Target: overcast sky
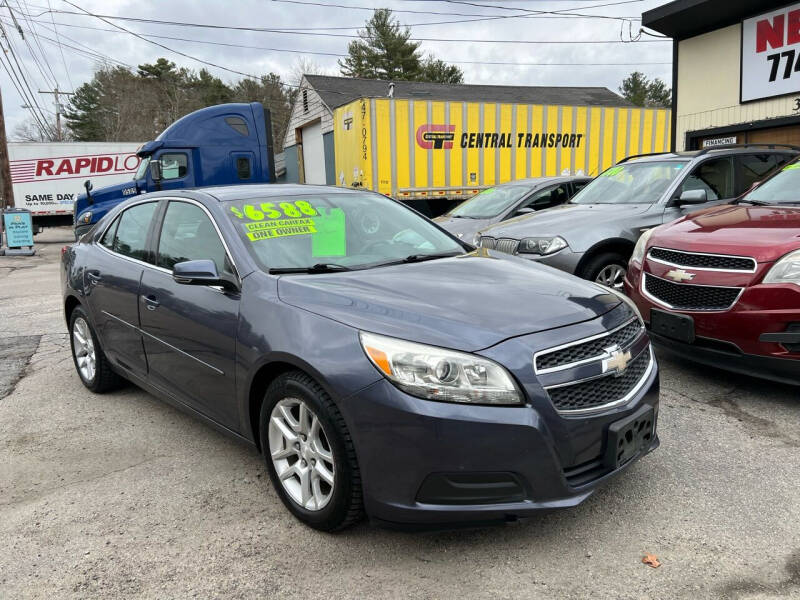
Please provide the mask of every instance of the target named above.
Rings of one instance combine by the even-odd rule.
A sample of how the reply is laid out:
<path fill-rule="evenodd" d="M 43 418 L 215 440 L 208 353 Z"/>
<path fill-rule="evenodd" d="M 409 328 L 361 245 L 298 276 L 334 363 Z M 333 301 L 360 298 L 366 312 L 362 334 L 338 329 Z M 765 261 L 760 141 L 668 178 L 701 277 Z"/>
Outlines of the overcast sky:
<path fill-rule="evenodd" d="M 349 39 L 371 14 L 370 0 L 333 0 L 335 7 L 322 0 L 166 0 L 75 0 L 71 5 L 65 0 L 7 0 L 23 31 L 34 30 L 22 39 L 12 23 L 7 6 L 0 7 L 0 18 L 32 91 L 52 89 L 56 82 L 62 90 L 71 90 L 90 79 L 99 62 L 86 52 L 132 66 L 164 57 L 191 69 L 207 68 L 228 83 L 243 76 L 203 64 L 114 28 L 113 23 L 138 34 L 197 41 L 149 38 L 173 50 L 240 72 L 256 75 L 272 71 L 291 81 L 303 56 L 326 74 L 338 75 L 337 57 L 317 53 L 345 54 Z M 428 1 L 418 0 L 379 1 L 375 6 L 392 8 L 401 22 L 410 26 L 414 38 L 461 39 L 475 42 L 422 41 L 421 50 L 449 62 L 569 63 L 574 66 L 533 66 L 461 64 L 466 83 L 526 85 L 605 86 L 616 92 L 623 78 L 634 69 L 671 83 L 671 45 L 670 41 L 592 44 L 477 43 L 477 40 L 520 40 L 548 42 L 628 39 L 639 34 L 641 12 L 665 4 L 667 0 L 500 0 Z M 0 81 L 9 134 L 30 115 L 21 107 L 24 103 L 5 70 L 0 70 Z M 80 8 L 92 14 L 213 25 L 208 28 L 101 19 L 81 12 Z M 220 27 L 293 28 L 314 29 L 315 35 L 226 29 Z M 524 13 L 528 11 L 557 11 L 628 18 L 632 20 L 569 17 Z M 42 109 L 53 111 L 53 96 L 35 94 Z M 465 23 L 439 23 L 445 21 L 481 19 L 474 15 L 506 17 Z M 574 63 L 615 63 L 607 66 L 581 66 Z M 300 51 L 282 52 L 263 48 Z M 614 6 L 593 7 L 613 2 Z"/>

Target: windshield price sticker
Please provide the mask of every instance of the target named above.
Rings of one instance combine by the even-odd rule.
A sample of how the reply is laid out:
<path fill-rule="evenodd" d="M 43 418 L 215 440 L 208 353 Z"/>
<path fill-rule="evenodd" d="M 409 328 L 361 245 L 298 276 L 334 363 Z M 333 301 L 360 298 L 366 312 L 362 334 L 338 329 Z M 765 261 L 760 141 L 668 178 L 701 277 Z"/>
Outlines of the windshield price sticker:
<path fill-rule="evenodd" d="M 602 173 L 601 176 L 608 177 L 613 177 L 620 174 L 623 170 L 625 168 L 621 166 L 617 166 L 609 169 Z"/>
<path fill-rule="evenodd" d="M 800 163 L 794 163 L 787 165 L 782 169 L 783 171 L 800 169 Z"/>
<path fill-rule="evenodd" d="M 309 218 L 299 219 L 278 220 L 274 220 L 266 222 L 253 222 L 244 224 L 247 234 L 248 239 L 252 241 L 297 235 L 317 233 L 314 220 Z"/>
<path fill-rule="evenodd" d="M 247 219 L 251 221 L 261 221 L 267 219 L 296 218 L 307 216 L 316 216 L 319 212 L 308 202 L 303 200 L 294 202 L 282 202 L 278 204 L 270 203 L 260 203 L 258 206 L 250 204 L 245 204 L 241 208 L 231 207 L 231 212 L 239 219 Z"/>

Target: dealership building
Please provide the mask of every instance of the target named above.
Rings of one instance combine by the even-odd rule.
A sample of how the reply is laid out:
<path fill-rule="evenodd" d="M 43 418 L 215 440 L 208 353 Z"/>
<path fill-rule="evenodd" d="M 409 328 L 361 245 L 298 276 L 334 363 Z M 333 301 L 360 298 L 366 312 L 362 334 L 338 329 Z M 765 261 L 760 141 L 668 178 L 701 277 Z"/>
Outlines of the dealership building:
<path fill-rule="evenodd" d="M 788 4 L 785 0 L 677 0 L 642 14 L 642 25 L 673 39 L 673 82 L 672 139 L 676 150 L 688 150 L 734 143 L 775 143 L 800 145 L 800 2 Z"/>

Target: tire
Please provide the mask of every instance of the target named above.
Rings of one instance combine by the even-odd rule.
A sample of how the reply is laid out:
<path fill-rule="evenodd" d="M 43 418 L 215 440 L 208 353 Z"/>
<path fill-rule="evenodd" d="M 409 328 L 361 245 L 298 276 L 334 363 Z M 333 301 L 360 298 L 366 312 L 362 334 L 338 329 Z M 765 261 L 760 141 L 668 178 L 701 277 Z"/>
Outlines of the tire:
<path fill-rule="evenodd" d="M 332 399 L 316 381 L 300 371 L 292 371 L 279 376 L 268 386 L 260 412 L 260 441 L 268 471 L 274 487 L 282 502 L 295 517 L 314 529 L 330 532 L 341 530 L 359 521 L 363 516 L 361 477 L 352 440 L 342 416 Z M 301 404 L 305 406 L 305 425 L 301 416 Z M 315 433 L 314 420 L 317 419 L 318 427 Z"/>
<path fill-rule="evenodd" d="M 621 292 L 623 289 L 623 280 L 627 270 L 628 259 L 618 252 L 605 252 L 591 258 L 581 270 L 580 275 L 582 278 L 611 287 Z M 613 285 L 610 285 L 611 281 L 610 277 L 613 277 Z"/>
<path fill-rule="evenodd" d="M 83 384 L 94 393 L 104 393 L 118 387 L 122 380 L 118 374 L 114 372 L 102 349 L 96 334 L 85 311 L 78 305 L 70 314 L 69 329 L 69 335 L 73 361 L 77 372 Z M 89 347 L 93 354 L 92 369 L 81 368 L 86 363 L 80 360 L 87 356 L 86 351 Z M 81 343 L 82 339 L 86 339 L 86 343 Z"/>

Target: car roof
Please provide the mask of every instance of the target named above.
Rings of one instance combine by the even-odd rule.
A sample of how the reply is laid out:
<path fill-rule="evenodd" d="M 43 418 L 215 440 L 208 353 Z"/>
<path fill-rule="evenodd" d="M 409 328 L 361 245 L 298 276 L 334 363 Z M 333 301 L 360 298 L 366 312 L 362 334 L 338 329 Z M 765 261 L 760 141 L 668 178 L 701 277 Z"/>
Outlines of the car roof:
<path fill-rule="evenodd" d="M 263 183 L 265 184 L 250 184 L 194 188 L 157 192 L 152 196 L 183 196 L 190 197 L 200 195 L 222 202 L 258 198 L 291 196 L 307 194 L 349 194 L 361 192 L 374 193 L 370 190 L 357 190 L 332 186 L 318 185 L 288 184 L 279 183 L 275 184 Z"/>
<path fill-rule="evenodd" d="M 621 163 L 636 162 L 644 162 L 670 160 L 689 160 L 703 156 L 720 156 L 742 154 L 749 154 L 763 152 L 788 154 L 795 155 L 800 154 L 800 147 L 763 144 L 743 144 L 745 145 L 723 146 L 716 148 L 707 148 L 700 150 L 658 153 L 653 153 L 637 155 L 633 155 L 622 160 Z"/>
<path fill-rule="evenodd" d="M 493 187 L 499 187 L 519 185 L 531 185 L 531 186 L 548 184 L 553 183 L 566 182 L 593 179 L 589 176 L 553 176 L 549 177 L 539 177 L 519 179 L 498 184 Z"/>

